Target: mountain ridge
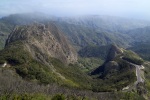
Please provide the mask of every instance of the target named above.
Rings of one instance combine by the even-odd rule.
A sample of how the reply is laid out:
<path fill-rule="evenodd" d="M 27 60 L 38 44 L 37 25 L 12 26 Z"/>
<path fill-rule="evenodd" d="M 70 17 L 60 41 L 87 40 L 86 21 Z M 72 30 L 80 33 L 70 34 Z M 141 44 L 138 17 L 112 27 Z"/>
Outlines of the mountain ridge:
<path fill-rule="evenodd" d="M 123 24 L 119 21 L 115 23 L 114 20 L 108 19 L 104 17 L 105 20 L 99 19 L 96 24 L 96 19 L 88 18 L 80 22 L 80 20 L 66 19 L 65 20 L 60 18 L 54 20 L 48 19 L 44 20 L 32 19 L 31 15 L 31 19 L 21 20 L 25 17 L 14 17 L 12 22 L 9 22 L 12 24 L 10 30 L 8 30 L 7 30 L 9 23 L 5 20 L 7 23 L 5 28 L 1 30 L 2 34 L 1 36 L 5 35 L 4 30 L 6 27 L 6 34 L 9 35 L 6 42 L 5 44 L 5 48 L 0 51 L 0 74 L 3 75 L 5 71 L 9 71 L 20 77 L 25 81 L 34 82 L 39 85 L 46 87 L 53 83 L 59 86 L 66 88 L 71 88 L 72 90 L 79 89 L 83 89 L 96 92 L 106 92 L 111 95 L 114 94 L 118 100 L 123 97 L 117 96 L 119 93 L 127 95 L 127 98 L 148 97 L 148 93 L 146 89 L 149 89 L 149 63 L 145 62 L 142 58 L 132 51 L 121 48 L 121 47 L 125 47 L 132 46 L 134 42 L 130 36 L 126 33 L 126 29 L 130 29 L 130 25 L 122 29 L 122 27 L 129 24 Z M 122 24 L 121 28 L 117 28 Z M 136 87 L 134 84 L 136 81 Z M 61 92 L 66 90 L 60 90 Z M 140 67 L 143 65 L 145 67 Z M 9 31 L 11 31 L 10 35 Z"/>
<path fill-rule="evenodd" d="M 1 18 L 0 23 L 1 24 L 5 27 L 4 28 L 0 30 L 3 34 L 4 33 L 7 35 L 1 40 L 2 44 L 2 48 L 4 46 L 6 39 L 9 34 L 13 29 L 16 25 L 23 25 L 30 24 L 35 22 L 44 23 L 51 21 L 55 21 L 53 22 L 64 32 L 66 36 L 73 45 L 84 47 L 90 45 L 97 45 L 102 46 L 100 45 L 105 45 L 113 43 L 117 44 L 120 46 L 124 47 L 128 47 L 132 45 L 134 38 L 127 34 L 127 32 L 133 29 L 140 28 L 142 28 L 150 25 L 150 22 L 146 21 L 133 20 L 129 19 L 125 19 L 114 17 L 111 18 L 111 16 L 90 16 L 73 18 L 71 17 L 58 17 L 50 16 L 42 14 L 34 13 L 36 14 L 29 13 L 31 14 L 16 14 Z M 5 30 L 7 30 L 6 34 Z M 34 16 L 35 14 L 36 16 L 36 17 Z M 7 29 L 8 27 L 9 29 L 9 30 Z M 95 37 L 92 36 L 95 35 Z"/>
<path fill-rule="evenodd" d="M 52 23 L 48 23 L 47 25 L 37 23 L 32 25 L 20 27 L 16 27 L 12 33 L 8 38 L 6 42 L 6 47 L 9 43 L 13 42 L 22 40 L 21 41 L 25 41 L 24 43 L 29 50 L 27 51 L 31 51 L 31 54 L 34 55 L 35 55 L 35 53 L 33 49 L 30 48 L 34 47 L 42 51 L 41 53 L 43 53 L 45 52 L 46 54 L 52 56 L 50 57 L 55 57 L 59 59 L 63 62 L 68 63 L 72 62 L 76 62 L 77 58 L 77 54 L 73 54 L 76 52 L 73 49 L 66 40 L 64 36 L 63 35 L 60 30 L 58 30 L 56 26 Z M 58 56 L 55 52 L 59 53 Z M 52 50 L 50 49 L 51 47 L 52 49 Z M 55 42 L 52 42 L 53 41 Z M 64 53 L 65 52 L 67 53 Z"/>

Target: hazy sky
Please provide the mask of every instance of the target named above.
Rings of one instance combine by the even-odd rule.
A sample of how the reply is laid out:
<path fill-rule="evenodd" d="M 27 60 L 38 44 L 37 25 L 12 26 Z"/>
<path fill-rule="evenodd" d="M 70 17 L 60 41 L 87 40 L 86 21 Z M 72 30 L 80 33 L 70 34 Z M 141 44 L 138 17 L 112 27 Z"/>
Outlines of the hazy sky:
<path fill-rule="evenodd" d="M 33 12 L 44 12 L 48 13 L 52 15 L 66 16 L 67 15 L 88 15 L 92 14 L 97 15 L 104 15 L 121 16 L 133 18 L 138 18 L 142 19 L 147 18 L 145 19 L 150 19 L 150 0 L 0 0 L 0 16 L 2 16 L 16 13 Z"/>

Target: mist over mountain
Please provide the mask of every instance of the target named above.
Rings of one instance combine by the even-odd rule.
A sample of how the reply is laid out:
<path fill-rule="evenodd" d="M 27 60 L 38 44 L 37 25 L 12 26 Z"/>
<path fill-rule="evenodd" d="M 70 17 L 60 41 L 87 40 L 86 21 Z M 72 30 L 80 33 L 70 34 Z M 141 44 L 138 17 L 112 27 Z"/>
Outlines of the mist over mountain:
<path fill-rule="evenodd" d="M 6 91 L 10 92 L 10 96 L 7 97 L 8 99 L 17 97 L 21 98 L 25 98 L 25 92 L 27 97 L 59 98 L 63 98 L 71 100 L 75 98 L 80 100 L 86 98 L 89 100 L 94 99 L 98 100 L 101 99 L 116 100 L 123 99 L 127 100 L 127 98 L 134 99 L 140 98 L 140 100 L 144 100 L 149 99 L 149 92 L 150 82 L 149 77 L 150 65 L 149 61 L 150 57 L 149 53 L 150 49 L 149 47 L 150 33 L 150 22 L 148 21 L 124 18 L 111 16 L 91 15 L 85 16 L 59 17 L 47 15 L 40 13 L 26 13 L 22 14 L 15 14 L 4 17 L 0 19 L 0 68 L 1 72 L 0 73 L 0 89 L 3 89 L 0 92 L 1 96 L 7 96 Z M 9 91 L 10 83 L 13 88 Z M 19 88 L 15 85 L 18 84 Z M 28 93 L 34 93 L 32 95 Z M 37 94 L 41 92 L 41 95 Z M 8 72 L 6 76 L 6 72 Z"/>
<path fill-rule="evenodd" d="M 24 1 L 16 0 L 1 0 L 0 3 L 0 16 L 7 16 L 11 14 L 21 13 L 36 12 L 41 12 L 52 15 L 59 16 L 69 16 L 88 15 L 103 15 L 118 16 L 128 18 L 137 19 L 150 20 L 149 7 L 150 2 L 147 0 L 142 1 L 140 0 L 125 0 L 121 1 L 119 0 L 92 0 L 94 1 L 86 0 L 45 0 L 32 0 L 28 1 L 22 0 Z"/>
<path fill-rule="evenodd" d="M 142 34 L 143 38 L 140 38 L 141 37 L 140 35 L 136 35 L 136 37 L 140 36 L 139 37 L 140 39 L 135 38 L 133 32 L 141 28 L 141 29 L 146 27 L 150 25 L 150 22 L 148 21 L 136 20 L 126 19 L 118 17 L 106 16 L 95 16 L 95 15 L 75 17 L 57 17 L 53 16 L 45 15 L 42 13 L 29 13 L 25 14 L 16 14 L 1 18 L 0 23 L 2 27 L 1 32 L 2 36 L 5 37 L 1 41 L 1 42 L 3 45 L 0 46 L 4 46 L 4 43 L 3 41 L 5 41 L 7 36 L 16 25 L 25 25 L 30 24 L 36 22 L 44 23 L 48 21 L 53 21 L 63 32 L 66 35 L 73 45 L 84 47 L 90 45 L 100 45 L 98 46 L 114 43 L 122 47 L 128 47 L 132 45 L 135 42 L 141 39 L 147 38 L 147 41 L 149 38 L 147 33 L 143 33 L 147 35 L 143 35 Z"/>
<path fill-rule="evenodd" d="M 150 1 L 146 0 L 70 0 L 0 0 L 0 100 L 68 100 L 150 100 L 150 9 Z"/>

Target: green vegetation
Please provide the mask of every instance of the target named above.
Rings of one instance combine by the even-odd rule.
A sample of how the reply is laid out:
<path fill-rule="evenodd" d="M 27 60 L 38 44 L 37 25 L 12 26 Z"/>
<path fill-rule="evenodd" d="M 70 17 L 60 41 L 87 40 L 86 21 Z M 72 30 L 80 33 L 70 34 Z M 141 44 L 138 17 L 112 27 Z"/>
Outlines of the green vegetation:
<path fill-rule="evenodd" d="M 125 87 L 131 84 L 135 84 L 134 83 L 136 80 L 135 67 L 130 64 L 129 62 L 136 63 L 134 64 L 138 64 L 140 63 L 138 62 L 143 61 L 138 55 L 130 51 L 124 50 L 124 52 L 123 54 L 121 53 L 117 55 L 115 55 L 113 59 L 112 60 L 112 61 L 105 62 L 102 66 L 99 67 L 91 73 L 93 77 L 99 78 L 102 80 L 96 80 L 100 82 L 98 83 L 99 82 L 94 82 L 97 84 L 93 86 L 94 91 L 119 91 L 121 90 Z M 124 60 L 125 58 L 127 59 L 128 57 L 128 60 Z M 139 64 L 143 63 L 144 62 L 142 62 Z M 123 58 L 123 59 L 121 58 L 122 56 Z"/>
<path fill-rule="evenodd" d="M 40 81 L 41 83 L 46 84 L 50 83 L 55 82 L 57 78 L 53 76 L 55 75 L 53 74 L 52 73 L 48 67 L 36 61 L 34 61 L 30 62 L 31 63 L 21 65 L 15 66 L 16 72 L 21 76 L 26 79 L 32 80 L 36 80 L 35 79 Z"/>
<path fill-rule="evenodd" d="M 115 91 L 119 91 L 123 88 L 129 85 L 134 83 L 136 81 L 135 70 L 127 61 L 136 64 L 143 64 L 144 61 L 137 55 L 131 51 L 124 51 L 124 54 L 119 56 L 114 59 L 115 64 L 111 63 L 112 65 L 102 67 L 103 67 L 103 71 L 97 75 L 91 77 L 86 74 L 102 64 L 106 58 L 109 50 L 111 46 L 101 46 L 103 45 L 112 43 L 116 43 L 121 46 L 127 46 L 130 41 L 130 37 L 125 34 L 120 34 L 123 30 L 117 29 L 114 30 L 112 26 L 107 23 L 107 24 L 98 28 L 96 24 L 88 25 L 83 25 L 71 23 L 63 22 L 56 21 L 56 23 L 65 33 L 74 45 L 78 47 L 84 47 L 78 52 L 80 56 L 78 63 L 74 64 L 66 65 L 58 59 L 48 57 L 40 52 L 38 49 L 33 47 L 36 51 L 35 56 L 39 57 L 38 54 L 44 56 L 47 64 L 44 63 L 38 59 L 33 58 L 29 52 L 24 47 L 24 41 L 17 41 L 7 45 L 5 49 L 0 52 L 0 64 L 7 62 L 9 68 L 17 72 L 17 75 L 20 75 L 27 83 L 23 83 L 19 80 L 17 84 L 15 83 L 5 88 L 5 84 L 0 88 L 3 92 L 0 97 L 0 99 L 5 100 L 9 99 L 13 100 L 88 100 L 92 100 L 87 97 L 90 93 L 93 97 L 93 92 L 87 90 L 93 90 L 94 92 L 109 92 L 108 95 L 105 93 L 100 96 L 105 97 L 113 94 Z M 15 25 L 20 25 L 24 24 L 31 23 L 36 19 L 29 18 L 29 19 L 22 16 L 14 15 L 7 18 L 3 18 L 0 22 L 0 49 L 3 48 L 7 37 Z M 122 93 L 115 93 L 120 96 L 113 98 L 128 100 L 142 100 L 144 99 L 135 92 L 128 92 Z M 147 54 L 150 52 L 147 44 L 144 49 L 137 51 L 139 53 L 144 57 L 146 55 L 146 59 L 149 59 Z M 26 93 L 26 89 L 22 89 L 27 85 L 30 89 L 30 87 L 37 86 L 36 91 L 29 89 Z M 63 86 L 55 90 L 56 87 L 50 86 L 52 83 L 56 83 L 57 86 Z M 150 87 L 150 80 L 146 81 L 146 86 L 149 91 Z M 146 70 L 145 73 L 147 79 L 150 78 L 149 71 L 150 70 Z M 34 37 L 38 38 L 39 42 L 41 42 L 41 36 L 33 35 Z M 84 90 L 87 92 L 85 94 L 80 92 L 75 89 Z M 1 72 L 4 72 L 6 68 L 2 68 Z M 22 88 L 19 87 L 21 82 L 23 84 Z M 54 88 L 55 93 L 49 90 Z M 71 87 L 73 96 L 71 95 L 70 91 Z M 109 29 L 105 28 L 105 26 L 111 27 Z M 52 95 L 46 95 L 52 92 Z M 5 79 L 2 78 L 1 83 Z M 56 94 L 59 90 L 60 94 Z M 67 96 L 64 92 L 68 92 Z M 31 84 L 32 82 L 37 83 L 35 84 Z M 19 85 L 15 87 L 14 89 L 14 85 Z M 97 93 L 96 96 L 95 97 L 100 95 Z M 138 86 L 143 88 L 142 85 Z M 80 94 L 83 96 L 77 96 Z M 123 56 L 122 60 L 121 56 Z M 104 99 L 100 97 L 102 100 Z"/>
<path fill-rule="evenodd" d="M 31 60 L 31 55 L 28 53 L 24 51 L 24 47 L 22 46 L 22 42 L 20 41 L 17 42 L 15 42 L 11 44 L 7 47 L 6 47 L 4 51 L 3 49 L 0 53 L 0 60 L 3 61 L 5 60 L 6 61 L 12 65 L 16 64 L 15 65 L 26 63 Z"/>
<path fill-rule="evenodd" d="M 0 19 L 0 50 L 3 49 L 8 35 L 9 35 L 9 32 L 10 34 L 13 29 L 14 25 L 12 25 L 8 22 L 4 22 L 4 20 L 2 19 Z"/>
<path fill-rule="evenodd" d="M 133 45 L 134 46 L 138 46 L 137 50 L 138 49 L 142 49 L 143 45 L 144 46 L 143 51 L 145 49 L 145 45 L 144 47 L 145 43 L 148 47 L 146 48 L 149 48 L 150 38 L 150 33 L 149 35 L 150 31 L 150 26 L 149 25 L 141 28 L 134 29 L 129 31 L 128 32 L 127 34 L 134 40 Z"/>
<path fill-rule="evenodd" d="M 18 94 L 4 95 L 0 95 L 0 100 L 92 100 L 90 99 L 95 100 L 97 99 L 94 99 L 86 97 L 74 96 L 70 95 L 66 96 L 62 94 L 57 94 L 53 96 L 53 95 L 38 94 L 31 94 L 25 93 L 27 94 Z"/>
<path fill-rule="evenodd" d="M 38 80 L 42 83 L 48 84 L 50 82 L 56 80 L 52 77 L 53 75 L 49 68 L 46 66 L 32 59 L 31 55 L 27 52 L 25 51 L 21 41 L 17 41 L 19 42 L 15 42 L 11 44 L 3 50 L 1 51 L 0 56 L 0 62 L 2 63 L 7 62 L 11 67 L 12 65 L 14 69 L 15 68 L 17 73 L 21 76 L 26 79 L 30 79 L 34 80 L 34 79 Z"/>
<path fill-rule="evenodd" d="M 70 80 L 74 83 L 69 83 L 73 85 L 73 84 L 79 88 L 91 89 L 91 83 L 92 79 L 87 75 L 80 70 L 79 70 L 80 68 L 78 64 L 73 65 L 73 64 L 68 65 L 70 66 L 64 66 L 64 64 L 57 59 L 53 58 L 50 59 L 51 62 L 55 67 L 58 72 L 62 74 L 61 75 L 65 77 L 65 78 Z"/>
<path fill-rule="evenodd" d="M 111 46 L 112 45 L 100 46 L 96 46 L 92 45 L 94 46 L 90 45 L 88 46 L 87 46 L 82 49 L 78 52 L 81 57 L 94 57 L 99 58 L 103 60 L 107 59 L 106 58 L 108 53 Z"/>
<path fill-rule="evenodd" d="M 128 71 L 130 67 L 126 64 L 128 63 L 122 62 L 120 60 L 119 64 L 121 68 L 121 70 L 115 73 L 107 74 L 108 79 L 104 81 L 103 80 L 99 81 L 96 81 L 96 79 L 93 79 L 89 76 L 81 71 L 80 70 L 82 65 L 87 69 L 88 67 L 93 66 L 91 69 L 89 67 L 88 71 L 101 64 L 103 64 L 102 63 L 101 59 L 97 58 L 81 58 L 79 61 L 79 63 L 73 65 L 71 64 L 68 66 L 64 65 L 60 60 L 54 58 L 50 58 L 48 59 L 48 63 L 52 64 L 52 66 L 48 66 L 38 61 L 34 60 L 32 56 L 27 51 L 23 46 L 23 41 L 18 41 L 6 46 L 6 48 L 0 52 L 0 62 L 3 63 L 6 61 L 11 66 L 13 66 L 18 74 L 22 77 L 27 80 L 31 80 L 36 81 L 43 84 L 56 83 L 63 86 L 85 89 L 91 89 L 95 91 L 112 91 L 121 90 L 122 88 L 135 81 L 135 73 L 132 73 L 132 70 Z M 94 65 L 91 64 L 94 63 Z"/>
<path fill-rule="evenodd" d="M 149 47 L 150 42 L 145 42 L 147 43 L 135 43 L 135 45 L 134 45 L 130 48 L 129 49 L 135 52 L 141 56 L 144 60 L 150 60 L 150 45 Z"/>
<path fill-rule="evenodd" d="M 136 93 L 137 92 L 118 92 L 117 94 L 116 92 L 116 96 L 118 96 L 117 99 L 122 100 L 145 100 L 145 98 L 144 98 Z"/>
<path fill-rule="evenodd" d="M 50 97 L 43 94 L 13 94 L 9 95 L 2 95 L 0 96 L 0 100 L 51 100 L 51 98 Z"/>
<path fill-rule="evenodd" d="M 14 14 L 0 19 L 0 31 L 5 32 L 7 31 L 7 36 L 13 29 L 13 27 L 17 25 L 21 25 L 30 24 L 34 22 L 44 22 L 52 21 L 54 20 L 56 25 L 66 34 L 73 44 L 84 47 L 84 46 L 91 45 L 104 45 L 112 43 L 115 43 L 121 46 L 128 46 L 129 43 L 132 42 L 133 38 L 130 37 L 136 36 L 138 37 L 134 40 L 141 40 L 142 38 L 146 38 L 146 40 L 149 40 L 149 38 L 147 34 L 143 36 L 144 35 L 140 34 L 145 32 L 140 30 L 146 30 L 146 33 L 149 33 L 149 29 L 147 28 L 141 29 L 137 29 L 136 28 L 147 26 L 150 23 L 143 21 L 134 21 L 126 19 L 118 18 L 113 17 L 113 18 L 106 16 L 87 16 L 85 19 L 84 17 L 78 18 L 58 18 L 61 20 L 57 20 L 57 18 L 53 18 L 40 13 L 41 14 L 35 13 L 30 13 L 26 14 Z M 4 41 L 0 40 L 3 42 L 2 47 L 4 46 L 5 41 L 7 37 L 6 36 Z M 127 33 L 125 32 L 129 30 L 130 30 L 132 31 L 129 31 L 129 34 L 121 34 L 123 33 Z M 138 33 L 138 35 L 135 35 L 135 33 Z M 131 30 L 132 29 L 135 29 L 135 30 Z"/>
<path fill-rule="evenodd" d="M 149 74 L 150 68 L 150 62 L 145 62 L 144 65 L 145 68 L 144 73 L 146 80 L 145 84 L 146 82 L 146 88 L 148 91 L 149 93 L 150 91 L 150 72 Z M 149 95 L 150 97 L 150 92 Z"/>
<path fill-rule="evenodd" d="M 107 73 L 107 76 L 104 77 L 104 79 L 100 79 L 96 81 L 96 80 L 94 81 L 92 85 L 93 85 L 92 88 L 93 86 L 93 91 L 99 92 L 103 92 L 106 91 L 107 93 L 107 91 L 111 92 L 118 91 L 122 90 L 123 88 L 129 85 L 134 83 L 136 81 L 136 77 L 134 72 L 132 71 L 127 70 L 129 69 L 124 70 L 126 69 L 121 69 L 123 70 L 119 72 Z"/>
<path fill-rule="evenodd" d="M 59 94 L 55 95 L 52 99 L 53 100 L 65 100 L 65 96 L 61 94 Z"/>
<path fill-rule="evenodd" d="M 129 84 L 133 84 L 136 80 L 135 67 L 130 65 L 128 62 L 120 58 L 120 56 L 117 57 L 113 60 L 116 61 L 118 63 L 119 69 L 116 71 L 114 71 L 110 69 L 111 71 L 111 72 L 106 74 L 108 75 L 104 77 L 107 77 L 108 84 L 110 82 L 112 82 L 112 84 L 116 84 L 113 86 L 118 90 L 119 90 L 129 85 Z M 123 55 L 124 55 L 126 59 L 127 58 L 131 59 L 128 61 L 131 61 L 136 64 L 137 62 L 135 59 L 138 57 L 135 53 L 134 56 L 127 53 L 129 53 L 132 51 L 125 51 Z M 129 58 L 131 57 L 132 57 L 134 58 Z M 139 57 L 138 61 L 140 59 Z M 131 56 L 128 56 L 129 55 Z"/>
<path fill-rule="evenodd" d="M 129 50 L 125 50 L 123 55 L 123 59 L 128 61 L 132 63 L 140 65 L 143 64 L 144 60 L 143 62 L 143 59 L 133 52 Z"/>
<path fill-rule="evenodd" d="M 105 45 L 113 43 L 115 43 L 121 46 L 126 46 L 130 40 L 130 39 L 126 34 L 122 34 L 113 29 L 110 24 L 106 24 L 106 22 L 104 26 L 103 26 L 101 21 L 100 20 L 95 22 L 94 20 L 90 19 L 90 18 L 84 21 L 83 21 L 84 19 L 83 17 L 83 20 L 81 20 L 80 20 L 81 22 L 78 22 L 78 21 L 73 19 L 69 19 L 67 23 L 67 20 L 63 21 L 57 21 L 56 23 L 59 27 L 69 38 L 71 42 L 75 45 L 83 47 L 90 45 L 96 45 L 98 46 Z M 107 28 L 105 28 L 109 26 L 110 29 Z M 62 20 L 64 20 L 63 18 Z M 105 25 L 106 27 L 104 27 Z"/>
<path fill-rule="evenodd" d="M 80 65 L 81 70 L 83 70 L 85 72 L 89 72 L 103 64 L 104 61 L 99 58 L 92 57 L 88 57 L 84 58 L 85 57 L 81 58 L 83 57 L 79 58 L 78 63 L 79 67 Z"/>
<path fill-rule="evenodd" d="M 91 88 L 90 77 L 85 74 L 81 71 L 79 69 L 78 65 L 73 65 L 67 66 L 57 59 L 53 58 L 49 58 L 49 63 L 53 65 L 51 66 L 49 66 L 42 63 L 33 59 L 33 58 L 25 49 L 22 44 L 24 43 L 22 41 L 18 41 L 9 45 L 3 50 L 0 53 L 0 62 L 2 63 L 6 62 L 15 68 L 16 72 L 25 79 L 28 80 L 34 80 L 44 84 L 54 83 L 54 82 L 60 85 L 66 85 L 64 86 L 83 88 L 89 89 Z"/>

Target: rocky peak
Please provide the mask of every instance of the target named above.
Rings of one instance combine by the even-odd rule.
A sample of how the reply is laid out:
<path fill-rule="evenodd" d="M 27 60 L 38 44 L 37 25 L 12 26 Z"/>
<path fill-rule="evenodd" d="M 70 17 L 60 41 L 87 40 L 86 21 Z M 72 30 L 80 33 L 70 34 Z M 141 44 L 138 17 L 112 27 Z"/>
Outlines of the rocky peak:
<path fill-rule="evenodd" d="M 109 51 L 106 61 L 109 62 L 107 61 L 112 61 L 118 54 L 122 54 L 123 53 L 121 49 L 115 45 L 112 45 Z"/>
<path fill-rule="evenodd" d="M 6 46 L 13 42 L 18 41 L 22 41 L 26 50 L 28 50 L 34 58 L 42 62 L 45 62 L 47 58 L 52 57 L 59 59 L 61 61 L 66 64 L 73 63 L 77 61 L 77 55 L 75 51 L 71 45 L 69 43 L 66 38 L 61 31 L 61 30 L 58 29 L 56 25 L 51 22 L 50 23 L 44 24 L 35 23 L 31 25 L 19 26 L 16 27 L 10 35 L 7 40 L 6 45 Z"/>

